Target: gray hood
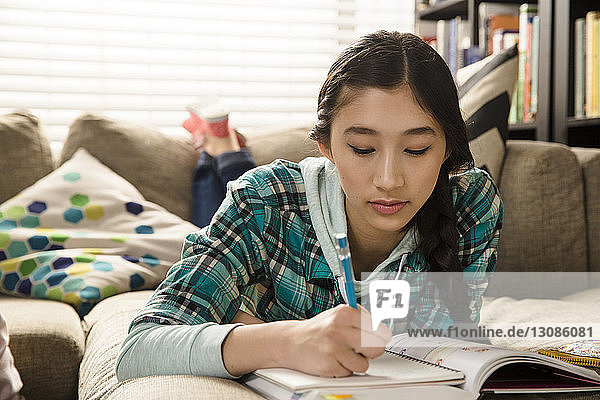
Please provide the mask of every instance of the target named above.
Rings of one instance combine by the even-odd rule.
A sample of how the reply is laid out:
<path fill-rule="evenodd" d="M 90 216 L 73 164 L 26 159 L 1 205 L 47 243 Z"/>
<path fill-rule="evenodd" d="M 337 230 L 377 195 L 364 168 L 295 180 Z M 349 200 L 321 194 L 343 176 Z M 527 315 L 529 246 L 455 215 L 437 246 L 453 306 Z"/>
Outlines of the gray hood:
<path fill-rule="evenodd" d="M 299 163 L 304 182 L 311 221 L 329 267 L 336 278 L 343 275 L 334 245 L 336 233 L 348 233 L 345 209 L 345 196 L 339 178 L 335 164 L 325 157 L 310 157 L 303 160 Z M 386 259 L 377 266 L 366 280 L 356 282 L 357 296 L 364 295 L 371 276 L 375 277 L 378 272 L 389 272 L 388 265 L 400 259 L 403 254 L 413 252 L 417 246 L 419 237 L 415 229 L 411 229 Z"/>

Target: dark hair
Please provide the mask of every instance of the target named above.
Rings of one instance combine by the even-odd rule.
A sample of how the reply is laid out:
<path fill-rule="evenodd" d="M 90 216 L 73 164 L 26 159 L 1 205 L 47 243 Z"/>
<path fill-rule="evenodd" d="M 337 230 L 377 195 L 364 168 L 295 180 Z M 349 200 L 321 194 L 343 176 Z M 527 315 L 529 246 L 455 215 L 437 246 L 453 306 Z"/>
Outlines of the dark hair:
<path fill-rule="evenodd" d="M 474 161 L 469 148 L 465 124 L 460 111 L 456 86 L 447 65 L 436 51 L 416 35 L 406 33 L 379 31 L 360 38 L 343 51 L 331 67 L 318 96 L 317 121 L 310 133 L 310 138 L 329 146 L 332 121 L 339 109 L 352 100 L 343 89 L 351 89 L 351 94 L 366 88 L 393 89 L 408 85 L 421 108 L 439 123 L 445 133 L 448 158 L 441 166 L 436 185 L 430 197 L 405 228 L 416 226 L 422 238 L 418 248 L 433 271 L 458 272 L 463 270 L 458 257 L 458 242 L 457 219 L 450 191 L 449 175 L 473 167 Z M 447 305 L 454 322 L 471 321 L 465 284 L 450 281 L 450 284 L 438 285 L 439 290 L 448 300 Z M 456 302 L 452 300 L 458 298 L 464 300 Z M 459 274 L 449 274 L 455 277 Z"/>

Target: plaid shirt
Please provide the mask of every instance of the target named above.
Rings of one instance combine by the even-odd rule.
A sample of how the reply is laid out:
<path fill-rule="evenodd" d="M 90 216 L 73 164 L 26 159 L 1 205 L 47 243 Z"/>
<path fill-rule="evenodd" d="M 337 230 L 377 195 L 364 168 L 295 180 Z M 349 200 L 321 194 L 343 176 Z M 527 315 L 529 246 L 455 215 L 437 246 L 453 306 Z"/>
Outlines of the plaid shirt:
<path fill-rule="evenodd" d="M 271 164 L 253 169 L 234 182 L 230 182 L 226 198 L 219 208 L 210 225 L 188 236 L 184 242 L 181 260 L 174 264 L 145 307 L 136 316 L 130 326 L 130 331 L 137 323 L 148 322 L 162 324 L 200 324 L 208 322 L 229 323 L 238 311 L 242 310 L 267 322 L 288 319 L 307 319 L 344 302 L 334 276 L 326 261 L 310 219 L 303 179 L 298 164 L 282 160 L 277 160 Z M 457 228 L 459 233 L 458 256 L 466 271 L 473 273 L 466 280 L 471 301 L 472 319 L 478 322 L 482 294 L 487 285 L 486 272 L 493 272 L 496 261 L 496 249 L 502 222 L 502 203 L 495 185 L 487 173 L 477 168 L 451 178 L 452 195 L 457 215 Z M 411 285 L 411 300 L 408 327 L 446 327 L 452 323 L 447 309 L 440 300 L 437 289 L 423 279 L 416 279 L 417 285 Z M 417 249 L 408 256 L 408 271 L 426 271 L 430 268 Z M 389 272 L 397 271 L 399 261 L 389 264 Z"/>

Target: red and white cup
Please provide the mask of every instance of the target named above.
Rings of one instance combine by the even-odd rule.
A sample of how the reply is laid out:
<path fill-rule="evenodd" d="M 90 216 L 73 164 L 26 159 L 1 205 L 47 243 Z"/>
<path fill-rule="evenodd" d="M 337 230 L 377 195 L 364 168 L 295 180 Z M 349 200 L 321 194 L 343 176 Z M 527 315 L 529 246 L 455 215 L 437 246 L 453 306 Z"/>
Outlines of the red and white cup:
<path fill-rule="evenodd" d="M 203 107 L 193 104 L 186 107 L 191 116 L 183 122 L 183 127 L 191 133 L 197 141 L 201 142 L 202 135 L 207 134 L 221 138 L 226 137 L 229 133 L 229 112 L 226 110 L 218 106 L 205 106 Z"/>

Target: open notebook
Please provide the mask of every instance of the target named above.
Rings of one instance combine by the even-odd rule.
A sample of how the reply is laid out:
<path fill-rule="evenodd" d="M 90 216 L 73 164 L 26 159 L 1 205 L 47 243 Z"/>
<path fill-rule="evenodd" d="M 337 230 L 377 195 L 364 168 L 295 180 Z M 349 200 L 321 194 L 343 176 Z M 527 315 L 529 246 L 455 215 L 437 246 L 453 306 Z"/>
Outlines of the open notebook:
<path fill-rule="evenodd" d="M 380 357 L 370 361 L 370 366 L 366 373 L 339 378 L 324 378 L 284 368 L 259 369 L 241 381 L 246 385 L 269 398 L 290 398 L 294 394 L 300 394 L 312 391 L 323 392 L 333 392 L 383 388 L 391 388 L 411 385 L 432 384 L 456 385 L 464 382 L 464 376 L 462 372 L 403 355 L 387 352 Z"/>
<path fill-rule="evenodd" d="M 296 399 L 310 398 L 301 394 L 309 392 L 348 391 L 381 388 L 403 388 L 416 385 L 435 385 L 440 386 L 460 384 L 463 392 L 475 395 L 481 392 L 512 393 L 591 391 L 600 391 L 600 375 L 594 371 L 537 353 L 510 350 L 488 345 L 438 337 L 412 337 L 405 334 L 395 336 L 388 342 L 386 354 L 370 362 L 370 366 L 366 374 L 357 374 L 343 378 L 323 378 L 281 368 L 257 370 L 247 379 L 252 382 L 245 382 L 248 386 L 269 398 L 290 398 L 290 394 L 299 394 Z M 271 397 L 267 388 L 280 391 L 278 397 Z M 456 388 L 445 386 L 449 393 Z"/>

